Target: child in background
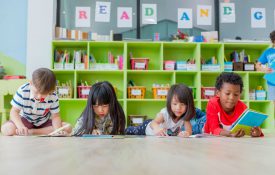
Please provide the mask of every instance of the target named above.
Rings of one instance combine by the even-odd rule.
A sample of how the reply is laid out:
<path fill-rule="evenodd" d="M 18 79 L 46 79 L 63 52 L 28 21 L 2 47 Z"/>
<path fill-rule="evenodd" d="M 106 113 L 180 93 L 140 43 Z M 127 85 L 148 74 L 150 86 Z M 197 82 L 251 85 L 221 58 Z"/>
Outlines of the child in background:
<path fill-rule="evenodd" d="M 235 133 L 231 133 L 230 130 L 231 125 L 235 122 L 247 107 L 240 99 L 241 94 L 243 89 L 243 83 L 242 79 L 238 74 L 234 73 L 228 73 L 224 72 L 218 76 L 216 82 L 215 86 L 217 91 L 216 96 L 209 100 L 206 110 L 206 123 L 204 129 L 205 133 L 210 133 L 210 134 L 226 136 L 231 137 L 241 137 L 245 135 L 245 131 L 241 129 Z M 251 131 L 251 137 L 258 137 L 263 135 L 259 127 L 254 127 Z"/>
<path fill-rule="evenodd" d="M 147 120 L 141 125 L 136 127 L 132 126 L 128 127 L 125 131 L 127 135 L 147 135 L 168 136 L 174 136 L 187 137 L 192 134 L 197 134 L 201 133 L 206 119 L 204 113 L 194 107 L 194 103 L 192 94 L 191 89 L 186 86 L 182 84 L 175 84 L 169 89 L 167 97 L 166 108 L 163 108 L 154 120 Z M 197 120 L 192 121 L 191 119 L 196 115 Z"/>
<path fill-rule="evenodd" d="M 2 134 L 7 136 L 18 135 L 41 135 L 48 134 L 62 126 L 67 125 L 66 123 L 62 123 L 60 118 L 59 111 L 59 102 L 58 97 L 55 92 L 56 80 L 54 73 L 50 70 L 46 68 L 39 68 L 33 72 L 31 81 L 23 85 L 18 89 L 11 102 L 12 108 L 10 112 L 10 120 L 3 124 L 1 128 Z M 71 127 L 67 127 L 59 134 L 69 134 L 71 131 Z"/>
<path fill-rule="evenodd" d="M 125 117 L 124 112 L 117 99 L 115 91 L 112 85 L 109 82 L 105 81 L 103 82 L 99 82 L 93 85 L 90 90 L 86 107 L 82 113 L 76 124 L 72 134 L 75 136 L 80 136 L 84 134 L 103 135 L 109 135 L 109 134 L 113 135 L 124 134 L 125 122 Z"/>
<path fill-rule="evenodd" d="M 272 43 L 272 47 L 265 50 L 263 54 L 262 54 L 258 60 L 257 65 L 256 63 L 256 68 L 259 72 L 260 71 L 267 73 L 267 74 L 273 72 L 275 69 L 275 30 L 270 33 L 270 39 Z M 275 101 L 275 83 L 273 80 L 272 82 L 267 80 L 268 88 L 268 99 L 271 100 Z M 262 65 L 265 64 L 268 63 L 268 67 Z M 275 76 L 275 74 L 273 75 Z M 273 78 L 275 79 L 275 77 Z"/>

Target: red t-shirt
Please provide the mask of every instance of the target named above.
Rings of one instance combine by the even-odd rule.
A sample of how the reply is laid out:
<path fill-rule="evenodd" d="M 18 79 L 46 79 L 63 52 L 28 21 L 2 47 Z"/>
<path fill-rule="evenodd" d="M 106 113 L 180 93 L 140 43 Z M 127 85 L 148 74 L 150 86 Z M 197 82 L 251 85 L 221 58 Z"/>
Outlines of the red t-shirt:
<path fill-rule="evenodd" d="M 204 132 L 216 135 L 220 135 L 221 130 L 222 132 L 221 124 L 230 126 L 231 125 L 234 123 L 247 107 L 243 102 L 239 100 L 236 105 L 234 111 L 231 115 L 229 115 L 225 112 L 221 106 L 220 102 L 220 98 L 216 96 L 210 99 L 207 105 L 206 112 L 206 119 L 207 117 L 206 123 L 204 128 Z M 218 114 L 220 114 L 220 118 L 219 116 Z"/>

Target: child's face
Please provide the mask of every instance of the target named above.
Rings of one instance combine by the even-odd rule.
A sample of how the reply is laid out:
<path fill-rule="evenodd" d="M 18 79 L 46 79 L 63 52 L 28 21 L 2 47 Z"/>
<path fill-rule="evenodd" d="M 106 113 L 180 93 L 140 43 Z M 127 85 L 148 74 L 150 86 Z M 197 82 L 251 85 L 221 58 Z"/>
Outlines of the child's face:
<path fill-rule="evenodd" d="M 177 118 L 180 118 L 186 111 L 187 106 L 183 103 L 180 102 L 176 96 L 173 96 L 171 103 L 171 109 L 174 114 Z"/>
<path fill-rule="evenodd" d="M 42 94 L 38 92 L 37 88 L 33 85 L 31 83 L 31 90 L 30 88 L 32 95 L 33 93 L 33 95 L 35 99 L 35 100 L 40 101 L 44 101 L 45 99 L 50 93 L 46 94 Z"/>
<path fill-rule="evenodd" d="M 95 113 L 97 115 L 100 117 L 105 117 L 109 112 L 109 104 L 99 105 L 97 104 L 92 106 Z"/>
<path fill-rule="evenodd" d="M 220 90 L 217 91 L 217 96 L 220 97 L 220 102 L 223 109 L 226 113 L 230 113 L 234 111 L 234 107 L 235 107 L 237 103 L 240 98 L 241 93 L 240 89 L 240 85 L 236 85 L 228 83 L 223 83 L 223 84 Z"/>

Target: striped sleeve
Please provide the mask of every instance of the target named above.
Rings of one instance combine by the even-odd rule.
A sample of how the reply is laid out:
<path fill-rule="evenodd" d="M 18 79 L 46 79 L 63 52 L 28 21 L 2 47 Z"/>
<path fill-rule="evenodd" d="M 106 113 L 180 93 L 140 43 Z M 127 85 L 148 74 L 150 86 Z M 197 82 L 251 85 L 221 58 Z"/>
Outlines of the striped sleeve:
<path fill-rule="evenodd" d="M 57 96 L 55 95 L 51 95 L 53 96 L 52 101 L 51 108 L 50 106 L 50 111 L 52 114 L 57 113 L 60 111 L 59 106 L 59 100 Z"/>
<path fill-rule="evenodd" d="M 24 105 L 23 104 L 24 99 L 23 94 L 22 88 L 20 87 L 14 95 L 12 100 L 10 101 L 12 102 L 10 102 L 13 107 L 17 107 L 16 108 L 21 110 L 22 109 Z"/>

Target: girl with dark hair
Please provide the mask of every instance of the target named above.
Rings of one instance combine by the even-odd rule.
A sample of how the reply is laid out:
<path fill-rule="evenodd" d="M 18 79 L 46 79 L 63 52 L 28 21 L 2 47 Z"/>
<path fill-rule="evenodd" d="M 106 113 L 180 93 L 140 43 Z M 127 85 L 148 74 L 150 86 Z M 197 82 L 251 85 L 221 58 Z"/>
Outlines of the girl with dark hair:
<path fill-rule="evenodd" d="M 176 136 L 187 137 L 193 134 L 198 134 L 202 133 L 202 129 L 206 120 L 205 114 L 198 109 L 195 109 L 194 102 L 191 89 L 185 85 L 181 84 L 175 84 L 169 89 L 167 97 L 166 108 L 164 108 L 159 112 L 154 120 L 146 120 L 142 125 L 135 127 L 131 126 L 126 129 L 124 133 L 131 135 L 147 135 L 168 136 Z"/>
<path fill-rule="evenodd" d="M 105 81 L 103 82 L 99 82 L 93 85 L 90 90 L 86 107 L 85 108 L 77 122 L 73 131 L 73 136 L 80 136 L 84 134 L 103 135 L 117 135 L 124 134 L 125 122 L 125 117 L 124 112 L 117 99 L 115 91 L 112 85 L 109 82 Z"/>

